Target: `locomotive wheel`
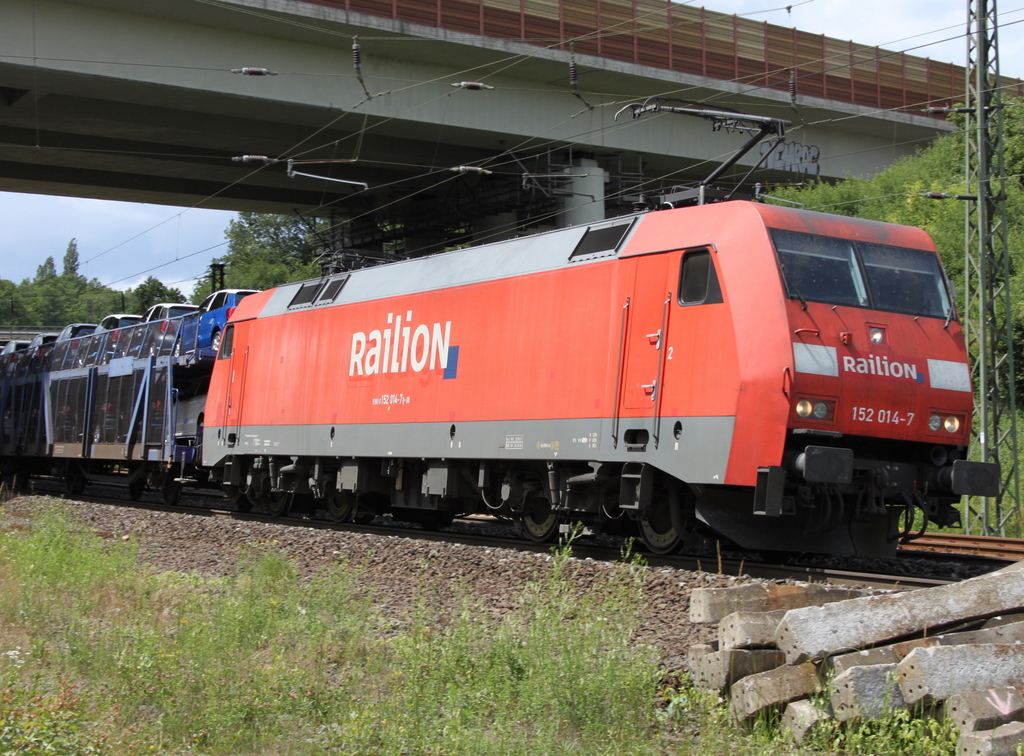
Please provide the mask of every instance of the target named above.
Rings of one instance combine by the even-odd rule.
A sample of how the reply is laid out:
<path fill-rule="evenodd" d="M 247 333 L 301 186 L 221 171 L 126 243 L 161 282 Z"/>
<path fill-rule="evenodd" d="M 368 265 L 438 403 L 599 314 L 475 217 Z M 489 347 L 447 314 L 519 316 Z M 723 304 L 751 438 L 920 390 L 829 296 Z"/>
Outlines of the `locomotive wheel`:
<path fill-rule="evenodd" d="M 651 503 L 651 508 L 646 518 L 639 521 L 640 536 L 647 550 L 655 554 L 668 554 L 678 550 L 683 540 L 673 525 L 670 506 L 666 497 L 659 497 Z"/>
<path fill-rule="evenodd" d="M 530 497 L 527 501 L 525 509 L 517 518 L 515 522 L 517 531 L 531 541 L 539 543 L 548 542 L 555 537 L 558 527 L 558 518 L 556 513 L 552 511 L 551 503 L 543 496 L 538 494 Z"/>
<path fill-rule="evenodd" d="M 332 519 L 336 522 L 350 522 L 353 518 L 356 509 L 354 492 L 348 491 L 333 491 L 326 499 L 328 511 Z"/>
<path fill-rule="evenodd" d="M 237 486 L 224 485 L 223 488 L 225 494 L 230 504 L 236 508 L 239 512 L 244 513 L 251 511 L 252 505 L 248 498 L 244 494 Z"/>
<path fill-rule="evenodd" d="M 267 511 L 270 516 L 277 517 L 285 515 L 289 510 L 292 500 L 292 493 L 285 491 L 272 491 L 266 499 Z"/>
<path fill-rule="evenodd" d="M 421 527 L 425 530 L 432 531 L 447 527 L 452 524 L 454 517 L 453 513 L 437 510 L 429 510 L 421 513 L 419 519 Z"/>

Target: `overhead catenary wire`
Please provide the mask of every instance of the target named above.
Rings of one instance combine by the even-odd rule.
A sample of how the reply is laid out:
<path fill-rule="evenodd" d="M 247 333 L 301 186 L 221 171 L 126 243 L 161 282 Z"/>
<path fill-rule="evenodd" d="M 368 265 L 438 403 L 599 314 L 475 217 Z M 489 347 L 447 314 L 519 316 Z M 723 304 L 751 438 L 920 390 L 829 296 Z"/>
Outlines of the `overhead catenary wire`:
<path fill-rule="evenodd" d="M 413 193 L 402 198 L 402 200 L 394 200 L 386 204 L 392 204 L 395 202 L 401 201 L 410 197 L 414 194 L 416 194 L 434 189 L 443 184 L 447 180 L 451 180 L 446 178 L 446 179 L 427 186 Z M 713 158 L 702 161 L 698 161 L 687 168 L 690 170 L 698 169 L 701 164 L 714 164 L 718 160 Z M 663 175 L 651 178 L 647 183 L 662 181 L 664 181 L 672 178 L 673 174 L 663 174 Z M 174 260 L 162 266 L 157 266 L 141 273 L 121 279 L 122 280 L 128 280 L 133 277 L 137 277 L 143 273 L 151 271 L 167 265 L 173 264 Z M 546 217 L 542 216 L 532 220 L 539 221 L 544 221 Z M 548 217 L 550 218 L 556 216 L 559 212 L 553 212 Z M 396 185 L 412 179 L 407 179 L 393 183 L 397 184 Z M 200 279 L 202 276 L 193 276 L 191 280 Z M 865 201 L 870 201 L 870 198 L 862 200 Z M 361 216 L 357 215 L 352 218 L 357 218 Z M 440 173 L 443 171 L 438 171 L 435 173 Z M 559 142 L 561 140 L 554 140 Z M 865 150 L 860 152 L 866 152 Z M 193 255 L 189 255 L 188 257 Z"/>
<path fill-rule="evenodd" d="M 663 179 L 671 177 L 671 175 L 665 175 L 667 176 L 657 177 Z M 706 161 L 709 162 L 715 162 L 713 161 Z M 153 269 L 157 269 L 155 268 L 150 268 Z M 657 180 L 656 178 L 653 180 Z M 132 277 L 127 277 L 130 278 Z M 169 262 L 168 264 L 170 264 Z M 143 272 L 145 272 L 144 270 Z M 127 280 L 126 278 L 125 280 Z"/>

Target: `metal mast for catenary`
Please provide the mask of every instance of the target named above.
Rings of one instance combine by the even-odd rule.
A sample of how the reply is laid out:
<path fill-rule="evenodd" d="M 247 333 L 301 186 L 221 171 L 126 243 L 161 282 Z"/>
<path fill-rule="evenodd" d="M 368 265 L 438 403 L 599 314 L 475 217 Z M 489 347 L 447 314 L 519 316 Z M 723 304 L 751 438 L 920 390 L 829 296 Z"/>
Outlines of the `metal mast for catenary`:
<path fill-rule="evenodd" d="M 1011 263 L 1008 241 L 1003 144 L 1003 114 L 997 50 L 997 21 L 996 0 L 968 0 L 968 50 L 966 118 L 965 125 L 967 193 L 974 196 L 966 204 L 966 238 L 964 331 L 970 353 L 975 356 L 973 376 L 978 397 L 974 427 L 982 461 L 1000 462 L 1002 474 L 998 496 L 968 502 L 966 530 L 987 535 L 1020 535 L 1019 482 L 1017 450 L 1012 321 L 1010 294 Z"/>

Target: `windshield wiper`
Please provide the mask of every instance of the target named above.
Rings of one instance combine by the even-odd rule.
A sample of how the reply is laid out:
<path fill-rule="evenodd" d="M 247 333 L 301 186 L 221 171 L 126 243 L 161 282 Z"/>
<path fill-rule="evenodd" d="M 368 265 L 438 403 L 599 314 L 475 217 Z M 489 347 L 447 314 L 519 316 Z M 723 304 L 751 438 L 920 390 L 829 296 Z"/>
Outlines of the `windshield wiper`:
<path fill-rule="evenodd" d="M 797 297 L 801 301 L 802 309 L 807 310 L 807 305 L 806 301 L 800 292 L 796 284 L 789 275 L 787 269 L 786 264 L 779 257 L 779 264 L 785 281 L 787 285 Z"/>

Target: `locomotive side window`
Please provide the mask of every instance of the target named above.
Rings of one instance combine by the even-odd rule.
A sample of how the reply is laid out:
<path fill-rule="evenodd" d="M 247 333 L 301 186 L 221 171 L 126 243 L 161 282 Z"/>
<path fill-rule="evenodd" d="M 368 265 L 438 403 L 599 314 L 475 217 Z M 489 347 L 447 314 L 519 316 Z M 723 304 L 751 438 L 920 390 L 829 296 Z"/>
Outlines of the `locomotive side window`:
<path fill-rule="evenodd" d="M 217 359 L 226 359 L 231 357 L 233 350 L 233 346 L 234 324 L 228 324 L 225 329 L 217 357 Z"/>
<path fill-rule="evenodd" d="M 951 307 L 941 270 L 934 254 L 925 251 L 875 244 L 861 243 L 860 248 L 870 289 L 877 309 L 916 315 L 944 318 Z"/>
<path fill-rule="evenodd" d="M 719 303 L 723 301 L 721 290 L 716 271 L 708 248 L 687 252 L 683 257 L 681 269 L 679 291 L 679 304 L 685 305 Z"/>
<path fill-rule="evenodd" d="M 857 262 L 853 243 L 846 240 L 809 234 L 772 229 L 771 233 L 776 247 L 784 280 L 790 297 L 830 304 L 863 307 L 868 306 L 866 287 Z"/>

